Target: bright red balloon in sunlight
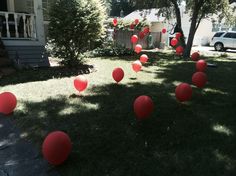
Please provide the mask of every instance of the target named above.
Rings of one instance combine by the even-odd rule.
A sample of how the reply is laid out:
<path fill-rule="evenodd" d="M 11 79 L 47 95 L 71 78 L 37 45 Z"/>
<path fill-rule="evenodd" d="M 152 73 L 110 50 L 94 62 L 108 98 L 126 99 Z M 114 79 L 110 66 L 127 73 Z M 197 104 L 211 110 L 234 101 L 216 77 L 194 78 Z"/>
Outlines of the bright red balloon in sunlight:
<path fill-rule="evenodd" d="M 135 72 L 139 72 L 141 70 L 142 66 L 141 62 L 138 60 L 134 61 L 132 64 L 132 68 Z"/>
<path fill-rule="evenodd" d="M 4 92 L 0 94 L 0 113 L 5 114 L 3 115 L 8 115 L 13 112 L 16 107 L 17 103 L 17 101 L 16 97 L 13 93 L 9 92 Z"/>
<path fill-rule="evenodd" d="M 133 44 L 138 42 L 138 36 L 136 35 L 132 35 L 131 40 L 131 41 Z"/>
<path fill-rule="evenodd" d="M 176 49 L 176 53 L 179 55 L 182 55 L 184 51 L 184 48 L 182 46 L 178 46 Z"/>
<path fill-rule="evenodd" d="M 148 60 L 149 59 L 147 55 L 145 54 L 144 54 L 140 56 L 140 59 L 141 63 L 146 63 Z"/>
<path fill-rule="evenodd" d="M 174 38 L 172 39 L 171 40 L 171 46 L 176 46 L 178 42 L 179 41 L 175 38 Z"/>
<path fill-rule="evenodd" d="M 175 38 L 179 40 L 179 39 L 182 35 L 179 31 L 178 33 L 177 31 L 176 36 Z"/>
<path fill-rule="evenodd" d="M 113 20 L 113 25 L 116 26 L 117 26 L 118 22 L 118 21 L 115 17 Z"/>
<path fill-rule="evenodd" d="M 199 59 L 200 55 L 198 52 L 194 52 L 193 54 L 192 52 L 191 58 L 193 61 L 197 61 Z"/>
<path fill-rule="evenodd" d="M 167 29 L 165 28 L 164 29 L 163 27 L 162 32 L 164 35 L 167 31 Z"/>
<path fill-rule="evenodd" d="M 201 72 L 197 72 L 193 74 L 192 79 L 192 83 L 199 88 L 200 88 L 204 87 L 207 82 L 207 75 L 205 73 Z"/>
<path fill-rule="evenodd" d="M 115 68 L 112 73 L 112 76 L 114 80 L 118 83 L 122 80 L 124 76 L 124 72 L 123 69 L 118 67 L 119 68 Z"/>
<path fill-rule="evenodd" d="M 71 151 L 72 147 L 71 141 L 68 135 L 65 133 L 61 131 L 54 131 L 56 132 L 51 132 L 45 139 L 42 146 L 42 152 L 44 157 L 50 164 L 55 165 L 59 165 L 63 163 L 68 157 Z"/>
<path fill-rule="evenodd" d="M 136 24 L 134 25 L 138 25 L 139 23 L 139 19 L 135 19 L 134 23 Z"/>
<path fill-rule="evenodd" d="M 137 97 L 135 100 L 133 105 L 134 111 L 138 120 L 142 120 L 148 118 L 150 116 L 154 109 L 154 104 L 152 100 L 149 96 L 142 95 L 142 96 Z"/>
<path fill-rule="evenodd" d="M 175 95 L 178 101 L 179 100 L 181 102 L 187 101 L 191 99 L 192 95 L 192 89 L 190 85 L 186 83 L 182 83 L 178 85 L 175 90 Z"/>
<path fill-rule="evenodd" d="M 74 80 L 74 86 L 77 90 L 81 92 L 85 90 L 87 88 L 88 82 L 85 76 L 81 75 L 77 76 Z"/>
<path fill-rule="evenodd" d="M 198 62 L 197 60 L 196 67 L 197 71 L 205 72 L 203 71 L 205 71 L 207 67 L 207 63 L 203 60 L 199 60 Z"/>
<path fill-rule="evenodd" d="M 138 43 L 135 47 L 135 51 L 138 55 L 142 50 L 142 46 L 139 44 Z"/>

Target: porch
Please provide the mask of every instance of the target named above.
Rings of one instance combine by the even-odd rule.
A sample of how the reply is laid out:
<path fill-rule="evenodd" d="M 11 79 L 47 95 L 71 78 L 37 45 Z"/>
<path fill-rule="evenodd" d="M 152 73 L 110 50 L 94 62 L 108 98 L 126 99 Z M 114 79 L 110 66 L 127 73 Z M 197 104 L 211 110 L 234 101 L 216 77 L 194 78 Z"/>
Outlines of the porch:
<path fill-rule="evenodd" d="M 18 65 L 28 65 L 36 67 L 41 66 L 47 66 L 49 65 L 47 56 L 46 56 L 44 47 L 45 45 L 44 24 L 43 19 L 43 15 L 42 0 L 0 0 L 0 37 L 2 40 L 8 53 L 9 59 L 14 61 Z"/>
<path fill-rule="evenodd" d="M 3 39 L 27 39 L 36 40 L 37 38 L 37 24 L 36 24 L 38 20 L 36 17 L 37 11 L 40 10 L 40 0 L 35 1 L 31 0 L 1 0 L 0 3 L 0 37 Z M 41 12 L 42 10 L 42 5 L 41 7 Z M 42 0 L 41 0 L 41 4 L 42 4 Z"/>

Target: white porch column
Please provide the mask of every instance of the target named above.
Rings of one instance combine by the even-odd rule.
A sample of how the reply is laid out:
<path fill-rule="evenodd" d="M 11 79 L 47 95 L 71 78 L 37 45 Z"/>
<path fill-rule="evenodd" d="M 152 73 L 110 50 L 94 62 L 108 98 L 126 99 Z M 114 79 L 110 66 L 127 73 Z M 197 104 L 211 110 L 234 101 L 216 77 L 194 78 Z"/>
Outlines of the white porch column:
<path fill-rule="evenodd" d="M 38 41 L 43 45 L 45 45 L 45 37 L 44 32 L 43 13 L 42 0 L 34 0 L 34 11 L 36 18 L 36 32 Z"/>

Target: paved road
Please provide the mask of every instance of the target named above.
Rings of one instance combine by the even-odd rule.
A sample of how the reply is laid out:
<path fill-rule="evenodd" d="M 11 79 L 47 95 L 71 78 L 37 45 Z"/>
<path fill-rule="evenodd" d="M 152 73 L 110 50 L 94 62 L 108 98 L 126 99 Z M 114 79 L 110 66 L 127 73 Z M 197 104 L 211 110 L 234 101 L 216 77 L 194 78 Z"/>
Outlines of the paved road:
<path fill-rule="evenodd" d="M 39 151 L 31 144 L 27 142 L 21 138 L 19 130 L 15 127 L 14 123 L 10 119 L 10 117 L 4 117 L 0 115 L 0 176 L 59 176 L 48 164 L 42 157 Z"/>

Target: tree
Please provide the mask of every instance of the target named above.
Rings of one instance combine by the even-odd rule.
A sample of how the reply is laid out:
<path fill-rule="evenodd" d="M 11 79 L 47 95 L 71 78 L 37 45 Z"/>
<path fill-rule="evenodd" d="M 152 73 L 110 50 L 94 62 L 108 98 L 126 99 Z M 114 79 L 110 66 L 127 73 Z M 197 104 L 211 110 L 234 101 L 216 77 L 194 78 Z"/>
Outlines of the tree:
<path fill-rule="evenodd" d="M 49 16 L 50 20 L 49 27 L 49 38 L 52 44 L 52 49 L 56 56 L 63 59 L 62 63 L 68 66 L 73 67 L 76 63 L 80 63 L 82 58 L 80 54 L 92 48 L 95 43 L 103 37 L 105 31 L 104 26 L 104 22 L 106 18 L 106 10 L 103 1 L 99 0 L 56 0 L 53 4 L 50 10 Z"/>
<path fill-rule="evenodd" d="M 190 55 L 191 50 L 195 33 L 202 19 L 210 15 L 217 14 L 222 16 L 222 15 L 232 21 L 235 17 L 232 16 L 232 12 L 230 15 L 229 4 L 229 0 L 185 0 L 186 4 L 187 9 L 190 14 L 191 20 L 191 24 L 190 26 L 188 40 L 186 45 L 185 47 L 185 42 L 182 37 L 182 44 L 185 48 L 184 53 L 184 57 L 189 57 Z M 137 8 L 145 8 L 156 7 L 165 9 L 167 15 L 170 15 L 172 10 L 174 9 L 176 19 L 177 23 L 176 27 L 180 32 L 184 30 L 182 30 L 181 20 L 180 9 L 179 7 L 180 3 L 184 1 L 184 0 L 132 0 L 133 2 L 132 3 L 136 2 L 135 3 Z"/>
<path fill-rule="evenodd" d="M 129 0 L 107 0 L 110 1 L 111 9 L 110 15 L 113 16 L 121 16 L 121 11 L 123 11 L 123 14 L 124 16 L 129 14 L 130 13 L 134 10 L 134 8 L 130 2 Z"/>

